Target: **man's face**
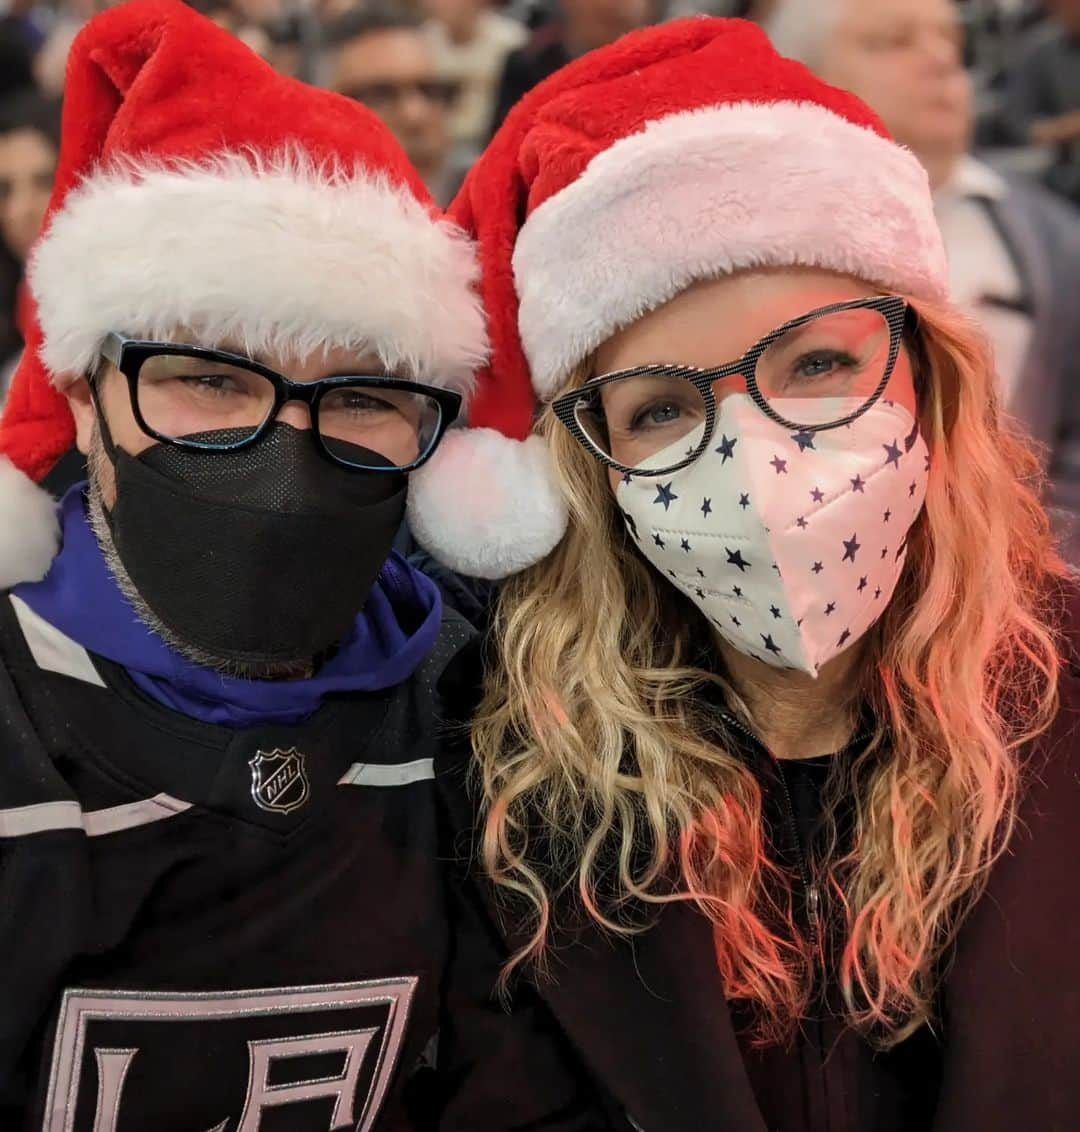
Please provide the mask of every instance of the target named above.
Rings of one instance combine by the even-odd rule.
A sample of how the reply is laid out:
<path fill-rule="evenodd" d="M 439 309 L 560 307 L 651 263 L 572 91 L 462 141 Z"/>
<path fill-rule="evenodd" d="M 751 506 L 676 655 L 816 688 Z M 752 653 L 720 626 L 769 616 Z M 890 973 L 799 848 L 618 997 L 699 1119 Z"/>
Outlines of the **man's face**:
<path fill-rule="evenodd" d="M 0 236 L 18 260 L 24 261 L 41 228 L 52 189 L 57 156 L 54 147 L 41 133 L 31 129 L 21 129 L 0 135 Z"/>
<path fill-rule="evenodd" d="M 437 78 L 434 58 L 420 33 L 416 29 L 402 28 L 369 32 L 342 45 L 335 60 L 330 84 L 333 90 L 364 103 L 387 124 L 422 177 L 428 180 L 438 176 L 445 162 L 449 146 L 445 117 L 448 94 L 445 86 Z"/>
<path fill-rule="evenodd" d="M 971 123 L 971 88 L 962 64 L 962 34 L 952 0 L 876 0 L 872 5 L 858 0 L 843 0 L 840 20 L 827 46 L 819 73 L 826 81 L 854 92 L 876 112 L 896 139 L 920 155 L 960 155 L 968 147 Z"/>
<path fill-rule="evenodd" d="M 612 42 L 628 32 L 645 25 L 650 19 L 650 0 L 562 0 L 562 7 L 566 21 L 569 44 L 572 50 L 581 51 L 592 50 Z"/>

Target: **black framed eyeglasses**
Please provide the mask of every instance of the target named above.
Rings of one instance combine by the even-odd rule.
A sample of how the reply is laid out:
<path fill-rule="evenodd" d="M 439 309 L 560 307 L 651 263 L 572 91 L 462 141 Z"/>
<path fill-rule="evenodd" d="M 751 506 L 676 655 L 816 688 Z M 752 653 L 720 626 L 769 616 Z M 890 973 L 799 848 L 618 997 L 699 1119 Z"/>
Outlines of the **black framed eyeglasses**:
<path fill-rule="evenodd" d="M 760 411 L 797 436 L 841 427 L 859 418 L 882 396 L 894 369 L 910 312 L 905 299 L 895 296 L 877 296 L 826 305 L 782 325 L 760 339 L 739 360 L 704 369 L 663 363 L 645 365 L 599 376 L 553 401 L 554 414 L 576 439 L 601 462 L 626 474 L 654 476 L 670 474 L 696 461 L 712 440 L 718 411 L 714 382 L 741 377 L 745 391 Z"/>
<path fill-rule="evenodd" d="M 354 469 L 381 472 L 414 470 L 428 460 L 461 409 L 461 397 L 456 392 L 393 377 L 378 375 L 340 375 L 299 383 L 243 355 L 185 344 L 144 341 L 109 333 L 100 352 L 126 378 L 133 415 L 143 432 L 164 444 L 212 453 L 242 450 L 258 441 L 289 401 L 303 401 L 310 409 L 313 437 L 323 455 L 334 463 Z"/>

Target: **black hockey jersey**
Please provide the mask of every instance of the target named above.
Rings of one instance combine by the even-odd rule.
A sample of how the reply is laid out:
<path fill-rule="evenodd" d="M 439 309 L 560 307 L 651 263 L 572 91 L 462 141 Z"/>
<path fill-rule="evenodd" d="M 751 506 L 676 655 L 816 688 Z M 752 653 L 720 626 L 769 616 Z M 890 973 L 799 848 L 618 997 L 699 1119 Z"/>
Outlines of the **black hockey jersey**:
<path fill-rule="evenodd" d="M 232 1132 L 423 1127 L 417 1070 L 432 1058 L 451 940 L 433 775 L 440 709 L 438 682 L 471 633 L 455 613 L 447 613 L 436 649 L 410 681 L 386 692 L 332 696 L 304 724 L 236 730 L 198 722 L 145 699 L 119 667 L 87 653 L 10 594 L 0 594 L 0 1128 L 77 1132 Z"/>

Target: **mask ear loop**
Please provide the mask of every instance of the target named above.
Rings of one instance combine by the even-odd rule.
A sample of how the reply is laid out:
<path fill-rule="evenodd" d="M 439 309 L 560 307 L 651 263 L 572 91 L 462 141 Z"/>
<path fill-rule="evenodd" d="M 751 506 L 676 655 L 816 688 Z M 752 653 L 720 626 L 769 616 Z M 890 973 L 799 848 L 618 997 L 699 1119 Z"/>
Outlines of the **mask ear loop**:
<path fill-rule="evenodd" d="M 95 411 L 99 433 L 101 437 L 104 449 L 111 464 L 115 470 L 118 449 L 114 442 L 99 394 L 98 384 L 105 362 L 101 361 L 96 370 L 87 374 L 86 378 L 90 391 L 92 404 Z"/>

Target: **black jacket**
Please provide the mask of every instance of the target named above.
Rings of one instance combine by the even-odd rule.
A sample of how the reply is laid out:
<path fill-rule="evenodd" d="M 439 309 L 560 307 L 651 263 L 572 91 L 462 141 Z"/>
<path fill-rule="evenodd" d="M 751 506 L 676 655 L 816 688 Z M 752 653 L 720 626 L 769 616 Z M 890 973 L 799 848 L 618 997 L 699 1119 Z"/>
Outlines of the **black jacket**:
<path fill-rule="evenodd" d="M 565 45 L 563 28 L 556 22 L 537 29 L 525 45 L 511 52 L 507 57 L 497 91 L 491 126 L 492 135 L 499 128 L 512 107 L 531 89 L 570 61 L 571 57 Z"/>
<path fill-rule="evenodd" d="M 1080 846 L 1080 671 L 1070 658 L 1061 677 L 1061 706 L 1054 726 L 1026 754 L 1020 824 L 1008 851 L 992 871 L 988 889 L 961 930 L 941 993 L 940 1039 L 926 1029 L 885 1058 L 875 1057 L 855 1034 L 805 1034 L 792 1052 L 775 1051 L 758 1062 L 746 1057 L 722 991 L 709 923 L 685 902 L 667 906 L 650 929 L 630 941 L 614 939 L 571 912 L 563 911 L 564 931 L 550 957 L 548 974 L 525 989 L 550 1007 L 593 1083 L 598 1106 L 593 1126 L 642 1129 L 646 1132 L 912 1132 L 1069 1132 L 1080 1129 L 1080 930 L 1076 873 Z M 438 775 L 463 846 L 476 818 L 464 780 L 468 754 L 460 749 Z M 514 921 L 472 867 L 472 884 L 508 949 L 521 942 Z M 1080 603 L 1073 595 L 1068 629 L 1069 657 L 1075 659 Z"/>
<path fill-rule="evenodd" d="M 330 1128 L 498 1130 L 554 1116 L 571 1129 L 578 1104 L 574 1076 L 562 1068 L 564 1041 L 550 1022 L 519 1029 L 498 1054 L 516 1056 L 515 1076 L 539 1067 L 546 1089 L 519 1102 L 489 1107 L 484 1091 L 491 1076 L 439 1055 L 438 1031 L 453 1013 L 453 1031 L 474 1047 L 473 1018 L 481 1028 L 502 953 L 469 896 L 453 882 L 433 770 L 441 718 L 467 683 L 461 661 L 471 631 L 456 614 L 447 614 L 436 648 L 409 682 L 383 692 L 334 696 L 301 725 L 229 729 L 198 722 L 142 697 L 122 670 L 74 644 L 9 595 L 0 593 L 0 1129 L 184 1132 L 215 1128 L 327 1132 Z"/>

